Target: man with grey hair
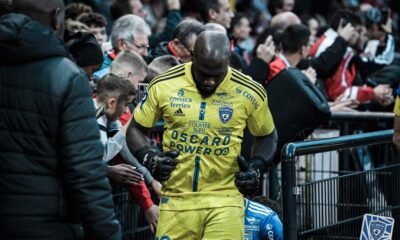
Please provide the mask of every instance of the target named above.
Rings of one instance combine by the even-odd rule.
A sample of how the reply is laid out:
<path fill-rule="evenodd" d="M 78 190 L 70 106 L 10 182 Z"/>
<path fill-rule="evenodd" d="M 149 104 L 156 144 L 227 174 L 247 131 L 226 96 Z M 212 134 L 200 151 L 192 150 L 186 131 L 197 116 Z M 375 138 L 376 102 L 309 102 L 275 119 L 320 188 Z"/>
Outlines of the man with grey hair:
<path fill-rule="evenodd" d="M 109 53 L 105 55 L 103 64 L 98 72 L 94 73 L 94 77 L 98 79 L 105 75 L 108 71 L 108 69 L 118 53 L 125 50 L 130 50 L 144 57 L 148 56 L 148 36 L 152 33 L 147 23 L 141 18 L 133 14 L 129 14 L 122 17 L 115 21 L 113 25 L 112 31 L 110 37 L 113 50 Z"/>
<path fill-rule="evenodd" d="M 160 56 L 167 55 L 171 55 L 177 58 L 180 62 L 185 63 L 191 61 L 195 42 L 199 34 L 205 30 L 203 24 L 194 19 L 186 19 L 179 23 L 175 30 L 173 35 L 173 39 L 170 41 L 161 42 L 156 48 L 151 50 L 149 54 L 150 59 L 152 60 Z"/>

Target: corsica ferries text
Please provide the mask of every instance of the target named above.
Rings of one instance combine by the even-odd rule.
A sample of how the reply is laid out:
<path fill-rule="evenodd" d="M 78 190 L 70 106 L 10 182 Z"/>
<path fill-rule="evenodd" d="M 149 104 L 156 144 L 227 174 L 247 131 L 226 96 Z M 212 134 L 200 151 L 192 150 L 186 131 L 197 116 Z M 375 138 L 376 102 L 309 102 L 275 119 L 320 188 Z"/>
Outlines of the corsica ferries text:
<path fill-rule="evenodd" d="M 216 155 L 214 156 L 222 155 L 226 155 L 229 153 L 229 149 L 228 145 L 231 140 L 229 135 L 222 138 L 220 137 L 213 137 L 193 135 L 176 131 L 178 130 L 173 130 L 171 135 L 171 139 L 170 148 L 172 149 L 176 149 L 182 152 L 194 154 L 211 155 Z"/>

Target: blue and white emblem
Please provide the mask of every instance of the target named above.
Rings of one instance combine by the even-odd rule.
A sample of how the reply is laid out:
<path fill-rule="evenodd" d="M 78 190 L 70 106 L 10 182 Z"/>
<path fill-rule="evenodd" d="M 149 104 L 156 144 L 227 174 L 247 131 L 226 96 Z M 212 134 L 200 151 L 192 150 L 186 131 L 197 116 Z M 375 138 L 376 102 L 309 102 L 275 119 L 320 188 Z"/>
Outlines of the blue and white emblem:
<path fill-rule="evenodd" d="M 225 123 L 229 122 L 232 117 L 233 113 L 233 109 L 229 107 L 220 107 L 219 110 L 219 117 L 221 121 L 221 122 L 225 124 Z"/>
<path fill-rule="evenodd" d="M 360 238 L 360 240 L 391 240 L 392 238 L 394 220 L 393 218 L 374 215 L 369 214 L 365 214 L 362 226 L 362 230 Z"/>

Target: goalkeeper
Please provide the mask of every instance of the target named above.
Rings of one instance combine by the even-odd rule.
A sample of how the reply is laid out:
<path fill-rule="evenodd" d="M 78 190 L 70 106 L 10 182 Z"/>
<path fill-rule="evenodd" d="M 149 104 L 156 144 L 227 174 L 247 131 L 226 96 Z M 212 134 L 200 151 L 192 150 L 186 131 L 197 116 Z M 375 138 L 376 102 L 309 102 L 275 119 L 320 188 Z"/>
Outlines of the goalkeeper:
<path fill-rule="evenodd" d="M 128 146 L 134 154 L 152 173 L 155 178 L 163 182 L 157 238 L 162 239 L 244 239 L 244 202 L 243 195 L 254 195 L 258 189 L 260 175 L 268 169 L 276 147 L 277 136 L 264 88 L 249 77 L 228 66 L 230 54 L 229 40 L 224 34 L 213 31 L 206 31 L 199 35 L 194 47 L 193 62 L 179 65 L 156 77 L 148 86 L 147 93 L 135 110 L 127 135 Z M 147 144 L 146 134 L 162 116 L 164 120 L 163 153 L 153 149 Z M 247 127 L 256 138 L 252 151 L 252 157 L 249 161 L 239 158 L 243 131 Z"/>

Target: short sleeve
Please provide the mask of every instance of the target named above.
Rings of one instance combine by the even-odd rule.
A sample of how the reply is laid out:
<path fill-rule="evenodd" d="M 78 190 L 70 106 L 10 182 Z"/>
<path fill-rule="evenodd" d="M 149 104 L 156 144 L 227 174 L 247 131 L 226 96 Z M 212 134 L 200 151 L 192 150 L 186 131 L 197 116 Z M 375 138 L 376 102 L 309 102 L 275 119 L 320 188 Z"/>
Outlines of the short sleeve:
<path fill-rule="evenodd" d="M 261 103 L 257 108 L 252 107 L 252 111 L 247 121 L 247 125 L 252 135 L 257 136 L 265 136 L 270 134 L 275 128 L 275 127 L 272 116 L 270 110 L 268 106 L 268 101 L 266 97 L 264 101 L 260 99 L 257 100 Z"/>
<path fill-rule="evenodd" d="M 159 103 L 160 101 L 159 97 L 157 93 L 157 86 L 152 85 L 147 91 L 146 91 L 141 101 L 137 106 L 135 109 L 133 116 L 135 122 L 136 122 L 144 127 L 150 128 L 154 126 L 157 121 L 159 120 L 162 114 Z"/>
<path fill-rule="evenodd" d="M 267 239 L 282 240 L 283 238 L 283 228 L 281 220 L 279 218 L 275 212 L 274 214 L 267 218 L 265 218 L 260 227 L 261 237 L 261 239 Z"/>
<path fill-rule="evenodd" d="M 398 96 L 397 95 L 395 103 L 394 112 L 396 116 L 400 117 L 400 97 Z"/>

